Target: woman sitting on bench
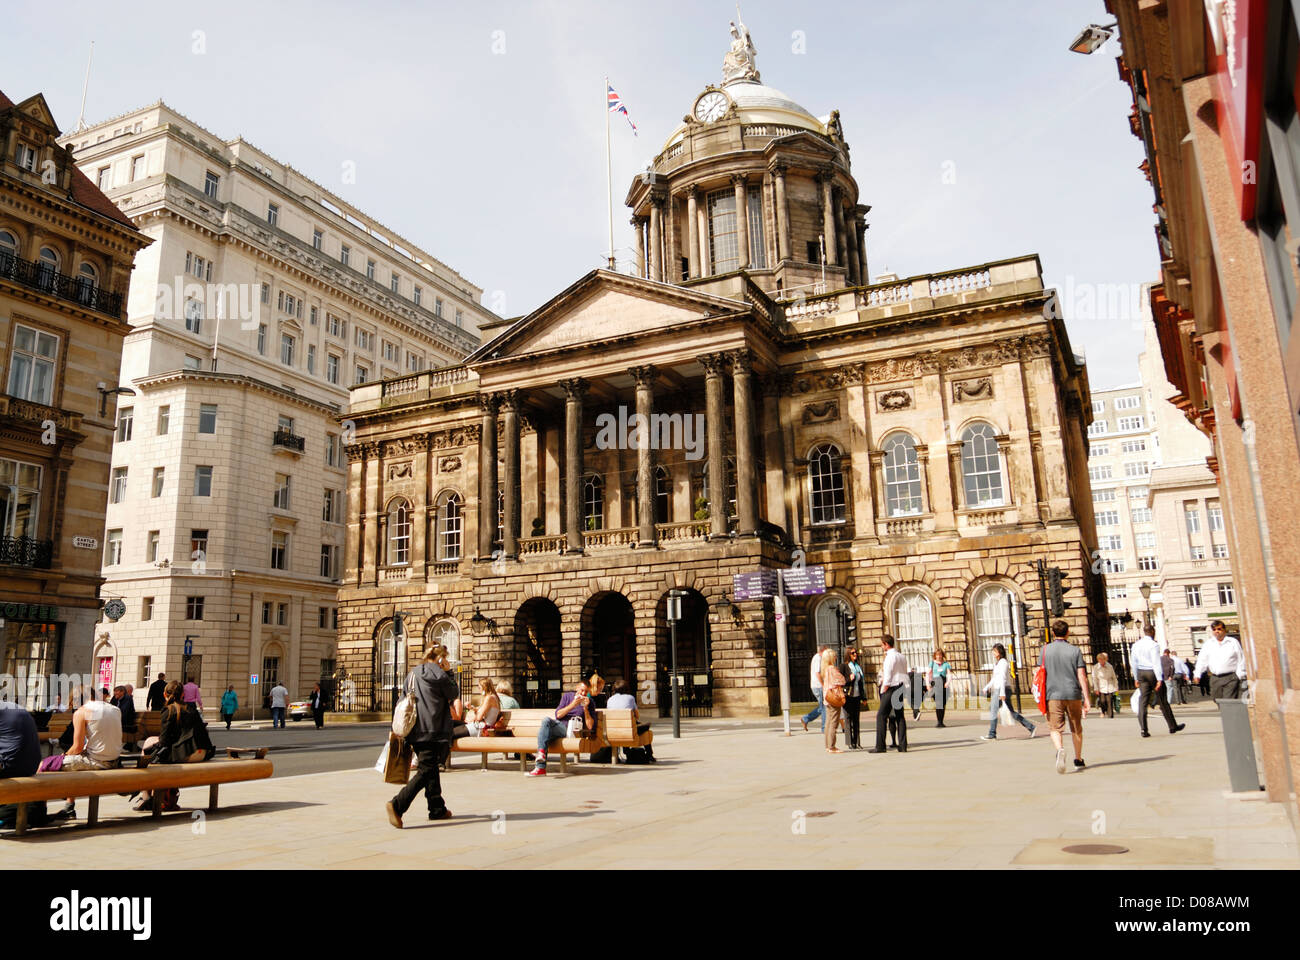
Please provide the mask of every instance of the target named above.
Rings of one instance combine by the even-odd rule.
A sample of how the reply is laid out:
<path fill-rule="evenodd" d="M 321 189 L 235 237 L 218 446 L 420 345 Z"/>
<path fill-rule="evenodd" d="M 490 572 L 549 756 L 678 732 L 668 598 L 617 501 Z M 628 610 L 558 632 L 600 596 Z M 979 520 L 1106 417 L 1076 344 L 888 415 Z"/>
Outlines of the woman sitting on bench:
<path fill-rule="evenodd" d="M 453 739 L 481 735 L 484 730 L 492 727 L 500 717 L 500 701 L 493 681 L 488 678 L 479 679 L 478 684 L 482 698 L 480 705 L 474 715 L 473 719 L 457 725 L 453 730 Z"/>
<path fill-rule="evenodd" d="M 145 742 L 144 751 L 152 763 L 181 763 L 207 761 L 215 752 L 215 748 L 208 734 L 206 724 L 196 710 L 188 709 L 181 701 L 183 686 L 177 681 L 170 681 L 164 689 L 165 705 L 161 715 L 160 736 Z M 165 791 L 163 811 L 179 810 L 179 788 L 171 788 Z M 143 791 L 132 803 L 133 810 L 147 809 L 152 803 L 152 791 Z"/>

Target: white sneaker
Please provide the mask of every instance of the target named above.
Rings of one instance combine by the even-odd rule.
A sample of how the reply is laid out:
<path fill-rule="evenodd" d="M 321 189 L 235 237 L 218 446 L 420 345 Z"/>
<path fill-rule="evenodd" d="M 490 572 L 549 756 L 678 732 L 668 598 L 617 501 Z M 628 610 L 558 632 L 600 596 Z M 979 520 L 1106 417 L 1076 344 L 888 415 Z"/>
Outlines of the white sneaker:
<path fill-rule="evenodd" d="M 1066 753 L 1063 747 L 1057 751 L 1055 766 L 1057 774 L 1064 774 L 1066 771 Z"/>

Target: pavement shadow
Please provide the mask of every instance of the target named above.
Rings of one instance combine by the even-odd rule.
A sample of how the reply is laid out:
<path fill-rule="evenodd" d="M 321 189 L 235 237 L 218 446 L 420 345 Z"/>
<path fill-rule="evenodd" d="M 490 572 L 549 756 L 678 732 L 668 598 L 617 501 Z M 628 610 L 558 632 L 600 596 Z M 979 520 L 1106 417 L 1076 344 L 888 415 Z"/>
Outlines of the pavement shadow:
<path fill-rule="evenodd" d="M 101 813 L 95 826 L 89 827 L 84 820 L 66 821 L 56 825 L 44 827 L 32 827 L 24 836 L 8 830 L 0 837 L 0 841 L 53 844 L 79 840 L 88 834 L 110 829 L 117 833 L 151 833 L 166 825 L 173 825 L 178 821 L 194 822 L 194 813 L 202 813 L 204 821 L 218 822 L 251 813 L 267 813 L 325 805 L 307 801 L 266 801 L 254 803 L 223 806 L 213 813 L 200 806 L 185 808 L 164 814 L 156 818 L 147 813 L 134 813 L 129 817 Z M 84 808 L 79 811 L 79 816 L 84 816 Z"/>
<path fill-rule="evenodd" d="M 606 814 L 615 812 L 610 810 L 571 810 L 567 811 L 506 814 L 506 821 L 524 821 L 562 819 L 587 818 L 600 814 Z M 480 814 L 465 816 L 455 816 L 449 821 L 426 821 L 415 824 L 404 823 L 404 830 L 441 827 L 451 825 L 501 822 L 501 818 L 490 814 Z"/>
<path fill-rule="evenodd" d="M 1104 767 L 1122 765 L 1131 765 L 1158 761 L 1175 757 L 1167 754 L 1156 756 L 1126 759 L 1124 760 L 1108 761 L 1099 763 L 1089 762 L 1086 769 L 1096 769 Z"/>

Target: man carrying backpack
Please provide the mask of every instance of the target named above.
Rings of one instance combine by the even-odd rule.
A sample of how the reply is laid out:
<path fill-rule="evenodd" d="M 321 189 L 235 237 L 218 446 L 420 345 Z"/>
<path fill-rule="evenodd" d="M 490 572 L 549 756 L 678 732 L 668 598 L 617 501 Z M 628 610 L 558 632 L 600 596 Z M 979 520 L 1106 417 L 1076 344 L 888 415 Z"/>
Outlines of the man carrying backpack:
<path fill-rule="evenodd" d="M 1046 701 L 1052 741 L 1057 750 L 1055 764 L 1058 775 L 1066 772 L 1066 756 L 1063 744 L 1063 732 L 1067 718 L 1070 725 L 1075 756 L 1074 763 L 1076 770 L 1081 770 L 1085 765 L 1081 755 L 1083 738 L 1082 721 L 1091 707 L 1088 697 L 1088 682 L 1081 651 L 1068 641 L 1069 626 L 1066 622 L 1058 619 L 1051 623 L 1052 642 L 1043 649 L 1042 664 L 1045 670 L 1045 688 L 1042 693 Z"/>

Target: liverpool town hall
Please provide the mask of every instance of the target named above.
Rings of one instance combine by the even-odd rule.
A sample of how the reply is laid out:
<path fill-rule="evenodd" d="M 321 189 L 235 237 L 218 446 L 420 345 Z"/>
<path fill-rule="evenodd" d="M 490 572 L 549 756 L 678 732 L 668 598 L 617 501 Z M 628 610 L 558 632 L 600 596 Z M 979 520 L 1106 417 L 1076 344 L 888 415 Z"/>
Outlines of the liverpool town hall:
<path fill-rule="evenodd" d="M 340 594 L 339 661 L 351 696 L 382 708 L 427 643 L 446 643 L 462 666 L 462 687 L 483 676 L 509 681 L 524 706 L 546 706 L 593 669 L 609 680 L 627 680 L 664 709 L 670 698 L 669 591 L 682 600 L 675 655 L 685 704 L 696 715 L 767 716 L 779 701 L 773 601 L 736 598 L 732 576 L 765 568 L 824 567 L 826 592 L 789 598 L 790 673 L 795 700 L 807 694 L 808 660 L 817 644 L 857 643 L 875 668 L 881 634 L 893 633 L 913 669 L 923 670 L 941 645 L 968 691 L 987 680 L 993 644 L 1012 640 L 1011 597 L 1031 603 L 1040 628 L 1039 559 L 1066 572 L 1072 639 L 1087 649 L 1107 643 L 1104 593 L 1092 562 L 1096 545 L 1084 439 L 1092 404 L 1085 366 L 1073 353 L 1034 254 L 912 277 L 869 276 L 865 215 L 837 111 L 819 119 L 759 78 L 753 43 L 742 26 L 725 59 L 722 82 L 706 86 L 626 197 L 636 242 L 635 274 L 595 269 L 525 317 L 485 324 L 483 345 L 462 364 L 354 387 L 346 423 L 349 486 L 345 580 Z"/>

